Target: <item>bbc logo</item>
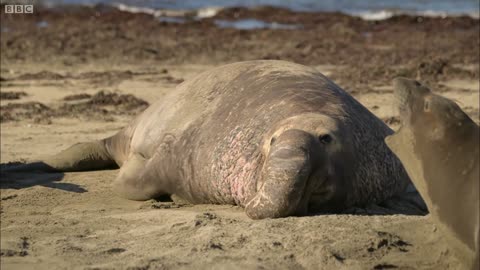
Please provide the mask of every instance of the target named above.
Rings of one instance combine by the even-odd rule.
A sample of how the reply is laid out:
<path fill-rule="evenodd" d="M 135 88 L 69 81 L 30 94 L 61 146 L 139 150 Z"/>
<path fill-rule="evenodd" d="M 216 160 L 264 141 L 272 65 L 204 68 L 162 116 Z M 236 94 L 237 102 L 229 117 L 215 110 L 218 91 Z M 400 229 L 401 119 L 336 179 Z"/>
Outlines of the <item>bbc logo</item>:
<path fill-rule="evenodd" d="M 5 13 L 33 13 L 33 5 L 5 5 Z"/>

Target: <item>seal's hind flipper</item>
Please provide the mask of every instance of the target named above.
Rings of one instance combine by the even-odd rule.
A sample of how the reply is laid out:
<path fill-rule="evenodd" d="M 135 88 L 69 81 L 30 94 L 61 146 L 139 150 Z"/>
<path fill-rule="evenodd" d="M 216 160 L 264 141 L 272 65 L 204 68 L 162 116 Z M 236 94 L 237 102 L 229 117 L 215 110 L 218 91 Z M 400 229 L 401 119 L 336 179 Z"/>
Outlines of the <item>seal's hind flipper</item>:
<path fill-rule="evenodd" d="M 119 167 L 117 165 L 108 152 L 105 146 L 105 140 L 99 141 L 80 143 L 74 145 L 66 149 L 55 155 L 48 157 L 43 160 L 29 163 L 6 167 L 1 171 L 8 172 L 36 171 L 49 172 L 56 172 L 87 171 Z"/>

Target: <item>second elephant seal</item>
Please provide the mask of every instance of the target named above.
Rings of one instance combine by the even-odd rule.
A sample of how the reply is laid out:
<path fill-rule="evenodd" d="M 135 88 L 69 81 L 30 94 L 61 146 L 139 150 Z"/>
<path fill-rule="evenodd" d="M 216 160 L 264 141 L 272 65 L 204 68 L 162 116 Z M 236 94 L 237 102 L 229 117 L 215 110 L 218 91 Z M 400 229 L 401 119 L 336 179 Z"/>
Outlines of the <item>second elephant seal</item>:
<path fill-rule="evenodd" d="M 386 143 L 403 163 L 412 180 L 425 200 L 434 222 L 440 227 L 441 231 L 445 234 L 449 245 L 468 269 L 479 270 L 480 234 L 480 163 L 480 128 L 454 101 L 431 92 L 429 88 L 419 82 L 405 78 L 398 78 L 394 80 L 395 95 L 400 112 L 402 125 L 396 134 L 386 137 Z"/>

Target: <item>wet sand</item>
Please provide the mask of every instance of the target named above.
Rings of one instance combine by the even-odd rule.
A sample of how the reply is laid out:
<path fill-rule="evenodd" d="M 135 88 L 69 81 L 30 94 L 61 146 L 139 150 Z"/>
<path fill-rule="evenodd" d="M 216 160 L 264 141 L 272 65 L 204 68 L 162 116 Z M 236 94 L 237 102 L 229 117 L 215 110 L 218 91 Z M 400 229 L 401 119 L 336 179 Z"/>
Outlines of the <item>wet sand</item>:
<path fill-rule="evenodd" d="M 390 81 L 395 75 L 422 79 L 436 92 L 455 100 L 475 121 L 479 122 L 479 20 L 464 17 L 446 18 L 426 18 L 403 16 L 374 22 L 335 13 L 301 13 L 265 7 L 251 10 L 240 8 L 225 9 L 214 17 L 198 21 L 186 19 L 184 24 L 162 22 L 149 15 L 125 13 L 102 5 L 92 8 L 72 8 L 60 10 L 37 10 L 33 15 L 1 14 L 1 134 L 1 163 L 30 161 L 58 152 L 76 142 L 93 140 L 112 135 L 147 106 L 175 89 L 177 84 L 211 67 L 237 61 L 259 59 L 283 59 L 315 67 L 331 78 L 395 130 L 398 126 Z M 247 218 L 242 209 L 232 206 L 198 205 L 181 205 L 166 201 L 133 202 L 116 197 L 109 188 L 118 170 L 56 174 L 1 174 L 1 269 L 301 269 L 462 269 L 441 234 L 427 216 L 385 215 L 369 215 L 376 206 L 370 206 L 360 215 L 325 215 L 254 221 Z M 268 29 L 242 30 L 216 27 L 214 21 L 253 18 L 290 25 L 301 25 L 301 29 Z"/>

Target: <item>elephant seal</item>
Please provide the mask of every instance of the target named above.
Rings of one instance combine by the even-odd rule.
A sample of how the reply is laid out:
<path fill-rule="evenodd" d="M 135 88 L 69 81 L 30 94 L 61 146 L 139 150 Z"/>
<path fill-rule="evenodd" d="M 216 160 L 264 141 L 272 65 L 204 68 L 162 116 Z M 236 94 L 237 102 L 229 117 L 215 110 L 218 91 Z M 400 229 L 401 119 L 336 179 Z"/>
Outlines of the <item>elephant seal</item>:
<path fill-rule="evenodd" d="M 133 200 L 146 200 L 162 195 L 172 195 L 192 203 L 234 204 L 244 207 L 247 215 L 254 219 L 283 217 L 311 212 L 336 212 L 350 207 L 380 202 L 403 191 L 410 181 L 400 162 L 385 144 L 384 138 L 394 132 L 347 93 L 315 69 L 283 61 L 248 61 L 223 66 L 207 71 L 181 84 L 168 96 L 150 106 L 130 124 L 113 136 L 99 141 L 77 144 L 53 157 L 28 165 L 24 168 L 44 170 L 74 171 L 100 169 L 117 165 L 121 168 L 112 188 L 121 196 Z"/>
<path fill-rule="evenodd" d="M 434 94 L 425 86 L 416 81 L 403 78 L 394 79 L 395 96 L 399 104 L 402 127 L 395 134 L 387 137 L 386 142 L 389 148 L 399 157 L 413 182 L 423 197 L 434 220 L 446 235 L 450 245 L 460 257 L 461 261 L 473 269 L 478 269 L 479 257 L 479 214 L 480 210 L 479 191 L 479 126 L 463 112 L 455 102 L 441 96 Z"/>

